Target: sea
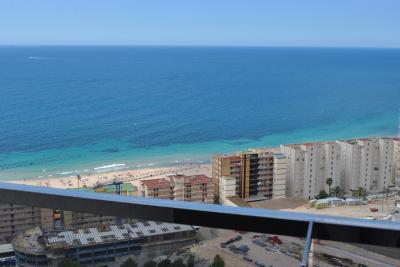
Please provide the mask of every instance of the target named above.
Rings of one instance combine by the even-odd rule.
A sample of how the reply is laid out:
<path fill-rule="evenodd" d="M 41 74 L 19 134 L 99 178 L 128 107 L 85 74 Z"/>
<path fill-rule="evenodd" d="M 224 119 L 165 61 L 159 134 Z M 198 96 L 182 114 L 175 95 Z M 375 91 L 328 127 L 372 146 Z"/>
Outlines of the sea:
<path fill-rule="evenodd" d="M 241 47 L 160 47 L 44 46 L 2 46 L 0 50 L 0 180 L 55 177 L 126 168 L 139 168 L 208 163 L 212 153 L 227 153 L 254 147 L 276 146 L 286 143 L 374 136 L 393 136 L 398 134 L 400 99 L 400 49 Z"/>

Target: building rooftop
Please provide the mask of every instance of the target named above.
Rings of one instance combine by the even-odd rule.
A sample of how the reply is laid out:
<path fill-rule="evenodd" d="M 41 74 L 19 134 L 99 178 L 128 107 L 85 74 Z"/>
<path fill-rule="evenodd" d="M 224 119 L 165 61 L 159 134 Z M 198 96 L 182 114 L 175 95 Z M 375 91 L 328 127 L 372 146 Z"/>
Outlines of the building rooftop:
<path fill-rule="evenodd" d="M 5 244 L 0 245 L 0 254 L 5 253 L 12 252 L 13 250 L 12 245 L 9 243 Z"/>
<path fill-rule="evenodd" d="M 171 185 L 170 181 L 164 178 L 159 178 L 161 179 L 156 179 L 142 180 L 141 183 L 144 186 L 148 187 L 149 189 L 154 188 L 163 188 L 170 187 Z"/>
<path fill-rule="evenodd" d="M 116 185 L 112 184 L 99 184 L 96 188 L 88 187 L 81 187 L 77 189 L 88 192 L 96 192 L 115 193 L 116 191 Z M 127 192 L 131 193 L 137 191 L 137 187 L 133 185 L 130 183 L 124 183 L 120 184 L 120 190 L 123 192 Z"/>
<path fill-rule="evenodd" d="M 167 176 L 171 179 L 169 180 L 176 179 L 183 179 L 185 184 L 190 184 L 194 185 L 197 184 L 208 183 L 210 179 L 208 176 L 204 175 L 196 175 L 188 176 L 180 174 L 176 174 L 178 175 L 173 175 Z"/>
<path fill-rule="evenodd" d="M 140 181 L 142 185 L 148 187 L 149 189 L 156 188 L 168 188 L 172 186 L 172 182 L 179 180 L 183 181 L 184 184 L 189 184 L 193 185 L 205 183 L 209 183 L 210 182 L 210 178 L 208 176 L 204 175 L 194 175 L 188 176 L 181 174 L 177 174 L 175 175 L 171 175 L 166 178 L 152 179 Z"/>
<path fill-rule="evenodd" d="M 287 157 L 282 153 L 275 153 L 274 152 L 273 157 L 280 159 L 283 159 Z"/>
<path fill-rule="evenodd" d="M 72 231 L 49 232 L 43 233 L 41 229 L 37 227 L 26 231 L 17 235 L 13 241 L 13 245 L 17 250 L 33 254 L 42 254 L 48 248 L 61 248 L 65 249 L 72 248 L 90 246 L 120 241 L 140 239 L 144 237 L 154 236 L 172 233 L 191 231 L 194 230 L 193 226 L 149 221 L 141 222 L 119 225 L 101 225 L 97 227 L 80 229 Z"/>
<path fill-rule="evenodd" d="M 120 190 L 125 192 L 133 192 L 137 190 L 136 186 L 135 186 L 130 183 L 122 183 L 120 186 Z M 101 188 L 103 188 L 105 193 L 115 193 L 116 189 L 116 185 L 112 184 L 107 184 L 109 185 L 105 185 Z"/>

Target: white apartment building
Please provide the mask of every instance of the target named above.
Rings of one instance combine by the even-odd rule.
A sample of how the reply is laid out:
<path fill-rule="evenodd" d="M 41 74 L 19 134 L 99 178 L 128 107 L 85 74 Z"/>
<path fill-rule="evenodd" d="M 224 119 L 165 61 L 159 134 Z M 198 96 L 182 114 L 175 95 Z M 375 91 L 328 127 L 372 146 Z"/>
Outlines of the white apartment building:
<path fill-rule="evenodd" d="M 379 138 L 379 156 L 375 157 L 377 161 L 377 167 L 378 169 L 377 176 L 374 177 L 373 183 L 376 183 L 377 187 L 376 186 L 375 190 L 380 191 L 390 186 L 393 186 L 392 173 L 393 158 L 394 148 L 394 140 L 390 138 Z"/>
<path fill-rule="evenodd" d="M 341 182 L 340 186 L 345 192 L 349 192 L 351 188 L 352 189 L 358 188 L 360 186 L 359 183 L 361 160 L 361 153 L 362 147 L 358 144 L 356 140 L 350 141 L 338 141 L 341 151 Z"/>
<path fill-rule="evenodd" d="M 287 173 L 286 186 L 286 190 L 287 196 L 294 197 L 303 197 L 304 185 L 304 170 L 305 166 L 304 161 L 304 156 L 305 152 L 301 149 L 300 150 L 300 145 L 297 144 L 293 145 L 281 145 L 281 150 L 285 155 L 287 159 L 287 168 L 286 175 Z"/>
<path fill-rule="evenodd" d="M 273 190 L 272 199 L 282 199 L 286 197 L 286 189 L 287 165 L 287 161 L 285 155 L 281 153 L 274 153 L 273 156 L 274 160 L 273 161 Z"/>
<path fill-rule="evenodd" d="M 393 178 L 400 182 L 399 145 L 397 139 L 389 138 L 368 138 L 363 139 L 329 142 L 322 142 L 288 145 L 281 145 L 281 151 L 286 155 L 287 161 L 287 195 L 293 197 L 301 197 L 307 199 L 314 198 L 322 189 L 329 193 L 329 187 L 326 183 L 326 178 L 332 178 L 332 182 L 331 188 L 338 186 L 348 193 L 352 190 L 360 187 L 364 187 L 371 192 L 381 192 L 386 188 L 393 185 Z M 398 162 L 394 167 L 394 162 Z"/>
<path fill-rule="evenodd" d="M 219 196 L 220 204 L 226 204 L 230 201 L 227 198 L 236 196 L 236 179 L 235 177 L 227 176 L 222 176 L 221 178 L 220 176 L 219 187 Z"/>
<path fill-rule="evenodd" d="M 307 199 L 312 199 L 322 190 L 329 191 L 329 187 L 326 183 L 326 178 L 332 178 L 333 182 L 331 188 L 340 185 L 341 181 L 341 177 L 340 146 L 335 142 L 317 142 L 315 143 L 310 143 L 290 145 L 282 145 L 281 148 L 282 152 L 287 156 L 288 162 L 287 173 L 288 181 L 287 179 L 288 196 L 299 197 Z"/>
<path fill-rule="evenodd" d="M 400 137 L 393 139 L 394 145 L 393 157 L 392 174 L 392 181 L 395 185 L 400 186 Z"/>
<path fill-rule="evenodd" d="M 389 138 L 369 138 L 365 139 L 361 139 L 337 142 L 340 144 L 342 151 L 343 173 L 345 182 L 343 187 L 346 192 L 359 187 L 363 187 L 372 192 L 380 192 L 385 188 L 393 184 L 392 166 L 393 162 L 394 140 Z"/>

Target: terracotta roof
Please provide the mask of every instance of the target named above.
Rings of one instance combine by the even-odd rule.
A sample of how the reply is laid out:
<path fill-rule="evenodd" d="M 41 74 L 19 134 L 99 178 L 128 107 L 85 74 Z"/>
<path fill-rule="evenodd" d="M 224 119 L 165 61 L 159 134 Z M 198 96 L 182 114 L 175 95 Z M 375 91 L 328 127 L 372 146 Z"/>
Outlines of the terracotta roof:
<path fill-rule="evenodd" d="M 162 179 L 155 179 L 145 180 L 141 181 L 141 184 L 149 188 L 163 188 L 170 187 L 171 185 L 170 181 L 164 178 L 160 178 Z"/>
<path fill-rule="evenodd" d="M 208 183 L 210 178 L 204 175 L 194 175 L 192 176 L 187 176 L 185 179 L 185 183 L 195 184 Z"/>
<path fill-rule="evenodd" d="M 190 184 L 194 185 L 195 184 L 208 183 L 210 179 L 208 176 L 204 175 L 195 175 L 189 176 L 178 174 L 179 175 L 174 175 L 168 176 L 171 180 L 175 178 L 176 179 L 180 179 L 178 178 L 184 179 L 184 183 L 186 184 Z"/>

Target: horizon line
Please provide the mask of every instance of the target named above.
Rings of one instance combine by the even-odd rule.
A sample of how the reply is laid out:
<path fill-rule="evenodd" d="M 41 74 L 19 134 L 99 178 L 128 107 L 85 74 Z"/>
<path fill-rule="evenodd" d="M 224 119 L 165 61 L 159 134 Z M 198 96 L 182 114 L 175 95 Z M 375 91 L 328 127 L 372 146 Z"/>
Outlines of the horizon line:
<path fill-rule="evenodd" d="M 327 49 L 331 48 L 342 49 L 400 49 L 400 47 L 394 46 L 393 47 L 389 46 L 325 46 L 303 45 L 228 45 L 206 44 L 200 44 L 196 45 L 192 44 L 0 44 L 0 47 L 188 47 L 199 48 L 203 47 L 218 48 L 306 48 L 318 48 Z"/>

